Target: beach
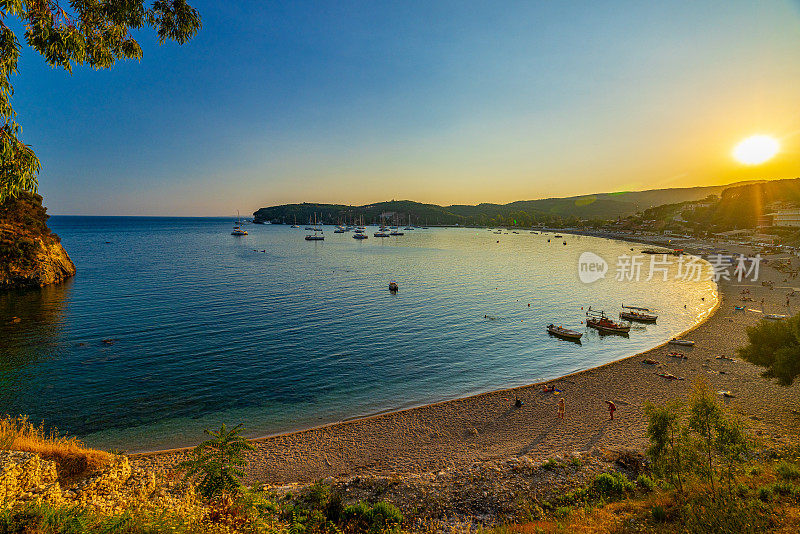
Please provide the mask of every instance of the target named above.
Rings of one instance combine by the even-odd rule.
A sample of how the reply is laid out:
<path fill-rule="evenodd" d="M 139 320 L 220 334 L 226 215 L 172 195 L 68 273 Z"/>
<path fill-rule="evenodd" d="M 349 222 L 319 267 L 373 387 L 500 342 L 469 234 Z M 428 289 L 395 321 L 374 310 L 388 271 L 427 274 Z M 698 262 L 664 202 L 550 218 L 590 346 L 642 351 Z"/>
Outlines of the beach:
<path fill-rule="evenodd" d="M 732 398 L 719 397 L 729 410 L 745 422 L 761 446 L 773 446 L 795 439 L 800 435 L 800 382 L 786 388 L 761 376 L 763 369 L 739 360 L 735 350 L 746 343 L 746 327 L 756 324 L 761 318 L 760 303 L 763 297 L 767 313 L 796 313 L 800 297 L 792 297 L 790 307 L 786 308 L 786 295 L 799 281 L 785 281 L 786 275 L 772 268 L 762 266 L 758 281 L 719 280 L 719 305 L 707 320 L 683 335 L 696 343 L 693 348 L 663 345 L 612 363 L 549 381 L 561 393 L 543 392 L 541 383 L 499 391 L 253 440 L 256 450 L 248 456 L 247 483 L 269 484 L 304 483 L 333 477 L 384 476 L 427 473 L 449 468 L 457 468 L 484 461 L 523 456 L 543 461 L 553 456 L 602 450 L 641 449 L 647 444 L 645 405 L 687 397 L 698 382 L 703 382 L 713 391 L 731 391 Z M 186 449 L 131 455 L 135 462 L 166 469 L 186 457 Z M 557 419 L 557 404 L 562 397 L 565 402 L 565 419 Z M 605 401 L 613 401 L 617 408 L 612 422 Z M 748 288 L 753 302 L 741 303 L 741 291 Z M 681 352 L 689 358 L 680 359 L 669 356 L 670 352 Z M 735 311 L 734 306 L 743 304 L 751 310 Z M 658 373 L 669 373 L 680 379 L 663 378 Z M 762 286 L 762 281 L 774 281 L 774 288 Z M 513 404 L 517 397 L 525 404 L 518 409 Z M 737 361 L 715 359 L 722 354 Z M 656 360 L 657 364 L 643 363 L 645 359 Z"/>

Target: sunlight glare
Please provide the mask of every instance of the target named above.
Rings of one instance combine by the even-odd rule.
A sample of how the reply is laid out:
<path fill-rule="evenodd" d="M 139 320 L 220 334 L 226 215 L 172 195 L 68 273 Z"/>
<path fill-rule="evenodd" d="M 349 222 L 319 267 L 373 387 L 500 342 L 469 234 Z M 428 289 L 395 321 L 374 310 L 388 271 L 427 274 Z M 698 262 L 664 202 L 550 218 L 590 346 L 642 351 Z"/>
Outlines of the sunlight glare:
<path fill-rule="evenodd" d="M 755 165 L 763 163 L 774 157 L 780 147 L 779 143 L 775 138 L 765 135 L 756 135 L 747 138 L 740 142 L 733 150 L 733 157 L 741 163 L 748 165 Z"/>

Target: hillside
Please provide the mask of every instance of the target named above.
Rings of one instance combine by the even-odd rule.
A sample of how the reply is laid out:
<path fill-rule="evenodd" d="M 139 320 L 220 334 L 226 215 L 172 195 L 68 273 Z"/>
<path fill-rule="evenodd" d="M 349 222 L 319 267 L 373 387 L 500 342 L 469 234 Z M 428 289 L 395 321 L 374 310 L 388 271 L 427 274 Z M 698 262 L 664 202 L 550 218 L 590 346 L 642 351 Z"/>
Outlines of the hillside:
<path fill-rule="evenodd" d="M 700 200 L 710 195 L 720 195 L 723 190 L 732 186 L 706 186 L 702 187 L 660 189 L 630 192 L 620 192 L 512 202 L 507 204 L 482 203 L 477 205 L 459 205 L 441 206 L 433 204 L 424 204 L 408 200 L 382 202 L 360 206 L 306 203 L 265 207 L 254 212 L 255 222 L 271 222 L 281 224 L 305 224 L 315 215 L 326 224 L 356 221 L 362 217 L 365 223 L 378 222 L 382 213 L 386 215 L 386 220 L 390 222 L 394 218 L 406 225 L 411 220 L 412 224 L 435 225 L 509 225 L 516 224 L 526 226 L 536 224 L 569 224 L 579 219 L 604 220 L 627 216 L 658 205 Z"/>
<path fill-rule="evenodd" d="M 60 243 L 59 237 L 51 233 L 46 223 L 48 216 L 42 204 L 42 197 L 33 193 L 23 192 L 16 198 L 9 198 L 0 205 L 0 289 L 8 289 L 30 287 L 37 287 L 60 282 L 74 275 L 76 271 L 74 265 Z"/>
<path fill-rule="evenodd" d="M 684 202 L 666 204 L 645 210 L 641 219 L 674 225 L 677 220 L 697 230 L 716 231 L 724 231 L 755 228 L 758 224 L 760 216 L 773 212 L 775 207 L 780 204 L 793 205 L 800 205 L 800 178 L 795 178 L 729 186 L 722 191 L 719 197 L 707 206 L 691 206 Z"/>

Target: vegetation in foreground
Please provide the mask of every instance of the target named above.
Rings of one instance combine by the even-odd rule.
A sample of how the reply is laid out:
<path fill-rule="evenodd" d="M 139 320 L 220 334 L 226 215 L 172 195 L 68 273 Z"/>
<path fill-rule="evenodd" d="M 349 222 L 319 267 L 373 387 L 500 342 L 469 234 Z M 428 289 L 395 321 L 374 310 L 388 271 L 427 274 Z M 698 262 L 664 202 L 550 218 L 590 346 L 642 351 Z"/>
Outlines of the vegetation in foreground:
<path fill-rule="evenodd" d="M 45 459 L 53 461 L 57 464 L 60 477 L 67 478 L 85 475 L 99 470 L 108 464 L 112 456 L 109 452 L 88 448 L 77 438 L 60 435 L 56 429 L 46 430 L 43 424 L 37 426 L 31 423 L 27 418 L 6 416 L 0 420 L 0 450 L 7 449 L 35 453 Z"/>
<path fill-rule="evenodd" d="M 533 497 L 521 507 L 517 523 L 487 530 L 499 534 L 510 532 L 671 532 L 701 533 L 800 532 L 800 449 L 758 452 L 745 427 L 721 407 L 713 393 L 699 386 L 689 402 L 647 406 L 649 448 L 638 468 L 599 474 L 585 484 L 545 502 Z M 0 512 L 0 534 L 120 532 L 135 534 L 171 532 L 230 533 L 340 533 L 427 531 L 435 524 L 409 510 L 406 517 L 390 502 L 346 502 L 346 496 L 336 488 L 319 483 L 289 495 L 243 487 L 239 481 L 247 447 L 236 427 L 209 433 L 209 438 L 199 446 L 184 467 L 189 478 L 204 485 L 199 493 L 204 506 L 183 510 L 153 510 L 144 499 L 117 515 L 102 515 L 88 508 L 28 504 Z M 555 469 L 548 461 L 541 468 Z"/>

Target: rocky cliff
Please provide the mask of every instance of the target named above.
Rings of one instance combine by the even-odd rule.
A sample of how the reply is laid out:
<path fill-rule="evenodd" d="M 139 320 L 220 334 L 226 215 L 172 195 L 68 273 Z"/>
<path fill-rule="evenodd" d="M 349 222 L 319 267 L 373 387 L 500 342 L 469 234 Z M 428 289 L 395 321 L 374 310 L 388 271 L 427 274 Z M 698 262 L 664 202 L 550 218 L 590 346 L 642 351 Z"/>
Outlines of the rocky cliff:
<path fill-rule="evenodd" d="M 9 289 L 38 287 L 61 282 L 74 275 L 76 268 L 61 244 L 57 235 L 51 233 L 46 223 L 48 217 L 40 196 L 32 193 L 22 193 L 19 197 L 6 199 L 0 206 L 0 289 Z"/>

